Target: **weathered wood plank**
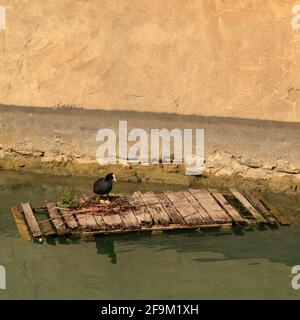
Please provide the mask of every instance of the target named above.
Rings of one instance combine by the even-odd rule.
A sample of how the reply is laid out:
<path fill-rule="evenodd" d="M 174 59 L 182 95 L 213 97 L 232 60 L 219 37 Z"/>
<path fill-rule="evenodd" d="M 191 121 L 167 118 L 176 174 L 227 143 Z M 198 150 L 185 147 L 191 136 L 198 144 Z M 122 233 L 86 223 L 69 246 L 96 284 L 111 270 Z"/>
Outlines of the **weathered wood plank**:
<path fill-rule="evenodd" d="M 74 215 L 76 216 L 78 223 L 78 227 L 79 225 L 80 229 L 86 229 L 87 227 L 87 223 L 86 214 L 78 214 Z"/>
<path fill-rule="evenodd" d="M 107 228 L 102 216 L 103 215 L 95 214 L 93 215 L 96 222 L 98 224 L 99 230 L 106 230 L 106 228 Z"/>
<path fill-rule="evenodd" d="M 183 193 L 196 210 L 200 216 L 201 216 L 205 223 L 210 224 L 214 223 L 213 219 L 212 219 L 201 205 L 190 192 L 191 191 L 183 191 Z"/>
<path fill-rule="evenodd" d="M 268 201 L 259 193 L 257 192 L 253 192 L 253 193 L 255 196 L 257 198 L 268 208 L 273 216 L 277 219 L 280 224 L 285 225 L 290 225 L 290 223 L 286 215 L 280 212 Z"/>
<path fill-rule="evenodd" d="M 84 214 L 86 215 L 86 219 L 88 228 L 89 228 L 93 230 L 98 230 L 99 228 L 99 227 L 95 219 L 93 214 Z"/>
<path fill-rule="evenodd" d="M 27 222 L 32 233 L 34 238 L 37 238 L 42 237 L 42 233 L 36 219 L 34 215 L 31 207 L 29 203 L 28 202 L 26 203 L 21 203 L 22 208 Z"/>
<path fill-rule="evenodd" d="M 253 206 L 245 197 L 242 193 L 237 190 L 233 188 L 229 189 L 232 193 L 240 202 L 252 215 L 256 220 L 259 223 L 267 223 L 267 221 L 265 219 Z"/>
<path fill-rule="evenodd" d="M 59 208 L 59 210 L 63 216 L 65 220 L 65 222 L 70 229 L 75 229 L 79 226 L 78 225 L 75 219 L 72 211 L 66 208 Z"/>
<path fill-rule="evenodd" d="M 207 190 L 203 189 L 189 189 L 190 192 L 201 205 L 209 215 L 215 223 L 228 223 L 232 222 L 232 220 L 220 206 Z"/>
<path fill-rule="evenodd" d="M 52 219 L 53 224 L 56 230 L 58 235 L 61 236 L 67 234 L 68 232 L 64 224 L 64 222 L 56 207 L 56 205 L 54 202 L 50 202 L 46 204 L 47 209 L 49 214 Z"/>
<path fill-rule="evenodd" d="M 121 219 L 125 226 L 125 228 L 130 229 L 140 229 L 140 224 L 139 222 L 132 211 L 128 211 L 121 214 L 120 215 Z"/>
<path fill-rule="evenodd" d="M 105 215 L 104 214 L 103 219 L 106 225 L 107 229 L 124 229 L 124 227 L 125 227 L 119 214 L 114 214 L 110 215 Z"/>
<path fill-rule="evenodd" d="M 17 207 L 12 207 L 11 210 L 13 216 L 17 226 L 19 232 L 21 236 L 24 240 L 29 241 L 31 240 L 31 238 L 28 227 L 27 227 L 24 216 L 23 215 L 18 209 Z"/>
<path fill-rule="evenodd" d="M 147 208 L 141 199 L 138 193 L 136 191 L 132 196 L 128 198 L 128 201 L 131 206 L 133 206 L 132 211 L 136 217 L 141 226 L 151 226 L 152 224 L 152 218 Z"/>
<path fill-rule="evenodd" d="M 203 225 L 206 223 L 204 219 L 199 215 L 197 211 L 193 206 L 186 198 L 183 192 L 168 192 L 166 194 L 173 205 L 185 220 L 186 224 L 191 225 Z"/>
<path fill-rule="evenodd" d="M 166 195 L 173 205 L 178 211 L 184 219 L 189 216 L 194 214 L 197 212 L 196 210 L 190 203 L 186 198 L 183 192 L 166 192 Z M 203 220 L 200 216 L 200 222 L 203 223 Z"/>
<path fill-rule="evenodd" d="M 157 198 L 153 192 L 145 192 L 143 193 L 138 191 L 137 193 L 142 199 L 145 205 L 149 205 L 158 204 L 159 202 Z"/>
<path fill-rule="evenodd" d="M 143 227 L 139 230 L 142 232 L 163 231 L 181 230 L 200 229 L 216 229 L 224 227 L 230 227 L 233 225 L 230 223 L 228 224 L 211 224 L 199 225 L 193 224 L 195 225 L 188 225 L 172 224 L 165 226 L 167 225 L 161 226 L 163 225 L 154 225 L 150 227 Z M 103 230 L 86 232 L 80 233 L 82 232 L 78 232 L 78 234 L 84 236 L 82 237 L 87 237 L 96 235 L 105 234 L 109 234 L 126 233 L 135 231 L 135 229 L 117 229 L 113 230 L 109 230 L 107 231 Z"/>
<path fill-rule="evenodd" d="M 82 229 L 95 230 L 99 230 L 99 226 L 96 221 L 94 217 L 94 215 L 86 213 L 79 213 L 81 214 L 76 214 L 77 219 L 79 224 Z"/>
<path fill-rule="evenodd" d="M 222 194 L 215 189 L 209 189 L 213 196 L 219 203 L 228 214 L 236 223 L 240 223 L 244 222 L 244 220 L 243 218 L 238 212 L 226 199 Z"/>
<path fill-rule="evenodd" d="M 270 224 L 276 224 L 277 222 L 277 221 L 273 216 L 259 200 L 254 195 L 247 191 L 244 191 L 243 193 L 244 195 L 248 200 L 257 210 L 267 221 Z"/>
<path fill-rule="evenodd" d="M 164 194 L 158 194 L 157 197 L 164 209 L 166 211 L 170 218 L 173 223 L 178 224 L 185 224 L 185 220 L 183 218 L 180 214 L 172 204 L 170 200 L 168 198 L 165 192 Z"/>
<path fill-rule="evenodd" d="M 167 225 L 170 223 L 170 219 L 168 215 L 153 192 L 149 192 L 143 193 L 138 192 L 139 195 L 146 206 L 155 224 Z"/>

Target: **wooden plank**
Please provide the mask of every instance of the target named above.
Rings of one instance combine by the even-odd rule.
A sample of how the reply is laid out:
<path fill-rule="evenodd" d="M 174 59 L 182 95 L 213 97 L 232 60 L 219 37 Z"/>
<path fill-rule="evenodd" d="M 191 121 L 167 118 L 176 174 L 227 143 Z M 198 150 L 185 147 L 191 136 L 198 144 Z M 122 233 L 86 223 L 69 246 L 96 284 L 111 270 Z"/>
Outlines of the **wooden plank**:
<path fill-rule="evenodd" d="M 104 214 L 103 219 L 106 225 L 107 229 L 124 229 L 124 225 L 121 218 L 119 214 L 114 214 L 110 215 L 105 215 Z"/>
<path fill-rule="evenodd" d="M 34 238 L 38 238 L 42 237 L 42 233 L 36 219 L 34 215 L 31 207 L 29 203 L 28 202 L 26 203 L 21 203 L 22 208 L 27 222 Z"/>
<path fill-rule="evenodd" d="M 191 191 L 183 191 L 184 194 L 188 200 L 194 207 L 200 215 L 204 221 L 205 223 L 210 224 L 214 223 L 214 221 L 212 219 L 204 209 L 201 205 L 190 192 Z"/>
<path fill-rule="evenodd" d="M 209 190 L 213 196 L 223 208 L 227 213 L 236 223 L 240 223 L 244 222 L 244 220 L 243 218 L 234 207 L 231 206 L 231 205 L 222 194 L 215 189 L 209 189 Z"/>
<path fill-rule="evenodd" d="M 140 224 L 139 222 L 132 211 L 128 211 L 121 214 L 120 215 L 121 219 L 124 224 L 126 229 L 140 229 Z"/>
<path fill-rule="evenodd" d="M 75 229 L 79 226 L 78 225 L 75 219 L 72 211 L 66 208 L 59 208 L 60 213 L 62 214 L 65 220 L 65 222 L 70 229 Z"/>
<path fill-rule="evenodd" d="M 99 230 L 106 230 L 106 225 L 103 219 L 102 215 L 98 214 L 95 214 L 93 215 L 96 222 L 98 224 Z"/>
<path fill-rule="evenodd" d="M 89 230 L 99 230 L 99 226 L 96 221 L 93 214 L 83 213 L 79 213 L 81 214 L 76 214 L 77 219 L 79 224 L 82 229 Z"/>
<path fill-rule="evenodd" d="M 247 191 L 244 191 L 243 193 L 244 195 L 249 201 L 262 215 L 267 221 L 270 224 L 276 224 L 277 222 L 277 221 L 267 209 L 253 194 Z"/>
<path fill-rule="evenodd" d="M 155 224 L 166 225 L 170 224 L 170 219 L 168 215 L 153 192 L 149 192 L 143 193 L 138 192 L 139 195 L 146 206 Z"/>
<path fill-rule="evenodd" d="M 186 198 L 183 192 L 167 192 L 166 194 L 169 199 L 178 212 L 179 212 L 184 219 L 187 225 L 202 225 L 206 224 L 206 223 L 203 218 L 199 215 L 197 211 L 192 205 Z"/>
<path fill-rule="evenodd" d="M 31 240 L 31 238 L 28 227 L 27 227 L 23 214 L 19 211 L 17 207 L 12 207 L 11 210 L 13 216 L 19 232 L 21 236 L 24 240 L 29 241 Z"/>
<path fill-rule="evenodd" d="M 189 189 L 190 192 L 201 205 L 209 215 L 215 223 L 228 223 L 232 222 L 232 220 L 220 206 L 207 190 L 203 189 Z"/>
<path fill-rule="evenodd" d="M 57 235 L 62 236 L 68 233 L 68 232 L 64 224 L 64 222 L 56 207 L 56 205 L 54 202 L 50 202 L 46 204 L 47 209 L 49 214 L 52 219 L 53 224 L 57 232 Z"/>
<path fill-rule="evenodd" d="M 170 218 L 171 222 L 177 224 L 185 224 L 185 220 L 183 218 L 173 205 L 165 193 L 161 194 L 158 194 L 157 197 L 159 201 Z"/>
<path fill-rule="evenodd" d="M 265 205 L 267 209 L 269 209 L 272 215 L 277 219 L 280 224 L 285 225 L 290 225 L 290 223 L 285 214 L 284 214 L 280 212 L 268 201 L 259 193 L 257 192 L 253 192 L 253 193 L 255 196 L 257 198 Z"/>
<path fill-rule="evenodd" d="M 78 223 L 79 228 L 82 229 L 86 229 L 87 227 L 87 225 L 86 214 L 77 214 L 74 216 L 76 216 Z"/>
<path fill-rule="evenodd" d="M 92 230 L 98 230 L 99 228 L 99 227 L 95 219 L 93 214 L 84 214 L 86 215 L 86 219 L 88 228 L 90 228 Z"/>
<path fill-rule="evenodd" d="M 131 196 L 133 197 L 129 197 L 128 200 L 129 204 L 134 208 L 131 209 L 140 224 L 140 225 L 147 226 L 151 226 L 152 224 L 152 218 L 147 208 L 141 199 L 138 193 L 136 192 Z"/>
<path fill-rule="evenodd" d="M 252 215 L 256 220 L 259 223 L 267 223 L 267 221 L 265 219 L 252 205 L 245 197 L 242 193 L 235 189 L 231 188 L 230 190 L 232 193 L 240 202 Z"/>
<path fill-rule="evenodd" d="M 142 232 L 165 231 L 180 230 L 202 229 L 216 229 L 224 227 L 226 228 L 228 227 L 232 227 L 231 223 L 227 224 L 220 224 L 192 225 L 182 225 L 176 224 L 164 225 L 154 225 L 150 227 L 143 227 L 139 230 Z M 111 230 L 105 231 L 105 230 L 85 232 L 79 232 L 76 234 L 86 237 L 103 234 L 112 234 L 123 233 L 134 232 L 137 230 L 133 229 L 114 229 L 116 230 Z"/>

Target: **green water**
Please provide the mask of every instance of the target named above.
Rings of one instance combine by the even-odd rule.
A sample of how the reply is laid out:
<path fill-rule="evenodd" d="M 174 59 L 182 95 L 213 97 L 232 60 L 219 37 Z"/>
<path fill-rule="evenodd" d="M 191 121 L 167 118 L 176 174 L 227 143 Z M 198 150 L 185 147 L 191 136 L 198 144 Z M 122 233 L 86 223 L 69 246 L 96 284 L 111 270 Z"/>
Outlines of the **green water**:
<path fill-rule="evenodd" d="M 291 286 L 291 267 L 300 263 L 300 200 L 296 196 L 276 195 L 266 195 L 279 209 L 289 214 L 293 224 L 289 227 L 280 227 L 274 230 L 268 228 L 251 230 L 238 229 L 204 232 L 177 232 L 158 234 L 132 234 L 108 236 L 101 236 L 89 241 L 64 239 L 42 244 L 27 242 L 20 238 L 10 212 L 10 206 L 18 204 L 22 201 L 28 200 L 34 205 L 39 205 L 46 199 L 57 200 L 65 185 L 72 186 L 76 191 L 89 193 L 93 181 L 89 179 L 29 175 L 0 171 L 0 264 L 6 268 L 7 276 L 7 290 L 0 290 L 0 299 L 165 299 L 284 299 L 300 299 L 300 290 L 294 290 Z M 114 192 L 131 192 L 137 189 L 152 190 L 156 191 L 179 187 L 141 184 L 118 184 L 114 187 Z"/>

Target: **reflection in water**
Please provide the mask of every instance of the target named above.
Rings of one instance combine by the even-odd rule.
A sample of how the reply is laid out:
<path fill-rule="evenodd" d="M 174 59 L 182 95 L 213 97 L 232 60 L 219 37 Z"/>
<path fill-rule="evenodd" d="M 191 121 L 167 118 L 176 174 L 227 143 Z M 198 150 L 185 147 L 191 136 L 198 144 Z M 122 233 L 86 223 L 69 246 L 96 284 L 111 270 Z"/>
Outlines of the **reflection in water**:
<path fill-rule="evenodd" d="M 119 255 L 132 251 L 131 247 L 140 248 L 147 248 L 166 253 L 170 250 L 175 250 L 179 253 L 185 253 L 214 252 L 223 255 L 216 258 L 195 258 L 192 260 L 200 263 L 205 262 L 213 262 L 223 260 L 256 259 L 267 259 L 271 262 L 278 263 L 284 263 L 290 267 L 300 262 L 300 254 L 296 253 L 293 257 L 290 251 L 281 250 L 286 247 L 297 250 L 300 246 L 300 238 L 291 242 L 289 238 L 293 238 L 293 234 L 300 232 L 300 228 L 296 227 L 278 227 L 280 228 L 255 226 L 246 228 L 235 227 L 224 232 L 221 230 L 205 230 L 200 233 L 194 230 L 186 231 L 174 231 L 163 233 L 159 235 L 152 235 L 149 233 L 130 233 L 114 235 L 96 236 L 91 243 L 95 243 L 96 247 L 96 253 L 101 254 L 108 257 L 113 264 L 117 263 L 117 254 L 115 248 L 115 243 L 121 243 L 128 249 L 118 254 Z"/>
<path fill-rule="evenodd" d="M 105 237 L 103 238 L 95 237 L 95 241 L 97 250 L 97 253 L 100 254 L 106 255 L 109 257 L 112 264 L 116 264 L 117 262 L 117 256 L 115 252 L 114 241 L 111 237 Z"/>

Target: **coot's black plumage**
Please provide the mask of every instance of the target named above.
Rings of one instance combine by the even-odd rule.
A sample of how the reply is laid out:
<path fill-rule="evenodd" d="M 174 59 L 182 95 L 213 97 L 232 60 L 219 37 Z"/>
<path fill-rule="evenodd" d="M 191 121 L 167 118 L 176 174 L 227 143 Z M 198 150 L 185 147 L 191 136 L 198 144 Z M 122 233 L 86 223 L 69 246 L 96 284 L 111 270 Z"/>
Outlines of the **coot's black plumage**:
<path fill-rule="evenodd" d="M 102 195 L 106 195 L 108 196 L 110 191 L 112 190 L 113 185 L 113 181 L 116 181 L 115 176 L 113 173 L 108 173 L 105 178 L 101 178 L 97 180 L 94 184 L 93 191 L 95 194 Z"/>

